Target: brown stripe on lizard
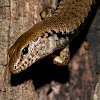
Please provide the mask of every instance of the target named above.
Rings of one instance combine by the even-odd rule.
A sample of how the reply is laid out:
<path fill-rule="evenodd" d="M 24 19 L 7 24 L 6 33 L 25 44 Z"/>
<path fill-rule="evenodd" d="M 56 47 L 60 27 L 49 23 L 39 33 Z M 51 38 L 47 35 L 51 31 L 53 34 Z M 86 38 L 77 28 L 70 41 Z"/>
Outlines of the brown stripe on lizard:
<path fill-rule="evenodd" d="M 9 52 L 8 52 L 10 57 L 9 66 L 12 73 L 18 73 L 26 69 L 34 63 L 40 59 L 41 59 L 51 54 L 56 50 L 61 49 L 60 56 L 56 56 L 53 61 L 54 61 L 54 64 L 64 66 L 68 64 L 70 57 L 70 55 L 68 45 L 70 40 L 72 40 L 72 39 L 76 33 L 76 31 L 85 20 L 86 17 L 87 19 L 88 14 L 91 9 L 91 6 L 94 2 L 94 0 L 62 0 L 59 5 L 58 9 L 53 16 L 47 18 L 33 26 L 32 28 L 20 36 L 15 43 L 9 50 Z"/>

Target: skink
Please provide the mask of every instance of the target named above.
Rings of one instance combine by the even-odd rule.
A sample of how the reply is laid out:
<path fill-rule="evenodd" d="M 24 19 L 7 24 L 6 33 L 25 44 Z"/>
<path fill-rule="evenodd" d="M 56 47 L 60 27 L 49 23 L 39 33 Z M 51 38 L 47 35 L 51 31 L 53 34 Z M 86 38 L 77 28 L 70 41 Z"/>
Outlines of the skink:
<path fill-rule="evenodd" d="M 12 47 L 8 51 L 10 59 L 9 64 L 10 69 L 12 73 L 18 73 L 26 69 L 34 63 L 40 59 L 41 59 L 51 54 L 56 50 L 61 49 L 60 56 L 56 56 L 54 59 L 54 63 L 58 65 L 67 65 L 68 61 L 69 61 L 70 55 L 68 47 L 69 42 L 73 37 L 76 33 L 76 31 L 85 20 L 85 19 L 88 15 L 89 11 L 91 10 L 91 6 L 94 2 L 94 0 L 62 0 L 59 5 L 58 9 L 53 16 L 47 18 L 40 22 L 36 24 L 29 30 L 20 36 Z"/>

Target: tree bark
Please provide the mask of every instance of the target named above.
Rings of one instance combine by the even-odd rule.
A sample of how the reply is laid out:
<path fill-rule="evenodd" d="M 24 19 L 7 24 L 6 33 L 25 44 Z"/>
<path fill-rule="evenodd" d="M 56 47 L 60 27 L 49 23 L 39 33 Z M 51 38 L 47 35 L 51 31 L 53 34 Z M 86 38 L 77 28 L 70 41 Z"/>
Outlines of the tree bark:
<path fill-rule="evenodd" d="M 40 16 L 39 14 L 42 8 L 39 1 L 37 0 L 28 0 L 30 1 L 24 0 L 0 0 L 0 100 L 37 100 L 37 95 L 34 89 L 34 86 L 32 80 L 27 80 L 24 82 L 23 82 L 16 86 L 13 85 L 12 80 L 13 82 L 12 78 L 13 74 L 12 76 L 10 72 L 9 73 L 8 62 L 9 62 L 8 55 L 8 50 L 14 43 L 21 34 L 26 31 L 30 28 L 35 24 L 40 21 Z M 19 81 L 17 80 L 15 79 L 15 81 Z"/>
<path fill-rule="evenodd" d="M 94 100 L 97 100 L 97 98 L 100 98 L 99 88 L 100 82 L 98 82 L 97 87 L 96 84 L 98 80 L 98 75 L 94 72 L 100 72 L 100 67 L 99 69 L 100 63 L 100 34 L 99 36 L 100 30 L 100 6 L 95 17 L 89 29 L 88 34 L 85 38 L 82 43 L 78 48 L 73 54 L 72 58 L 68 66 L 64 67 L 60 67 L 50 64 L 48 64 L 48 58 L 46 58 L 38 62 L 24 72 L 20 73 L 16 75 L 11 74 L 8 67 L 9 58 L 7 53 L 9 48 L 12 46 L 19 36 L 29 29 L 35 24 L 41 20 L 40 16 L 40 12 L 44 9 L 46 4 L 48 6 L 53 5 L 51 6 L 55 7 L 54 1 L 57 1 L 55 0 L 1 0 L 0 3 L 0 100 L 93 100 L 93 96 L 94 96 Z M 76 47 L 77 49 L 77 44 L 72 44 L 75 45 L 72 50 L 73 52 Z M 78 42 L 82 39 L 79 39 Z M 95 86 L 96 86 L 96 90 L 95 90 Z M 94 93 L 94 89 L 95 91 L 95 95 Z"/>

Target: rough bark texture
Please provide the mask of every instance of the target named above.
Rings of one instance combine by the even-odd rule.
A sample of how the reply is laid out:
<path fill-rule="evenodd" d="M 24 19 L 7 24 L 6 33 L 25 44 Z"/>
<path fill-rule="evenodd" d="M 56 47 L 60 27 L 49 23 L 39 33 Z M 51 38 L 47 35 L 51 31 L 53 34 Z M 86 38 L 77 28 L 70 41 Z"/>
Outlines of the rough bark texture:
<path fill-rule="evenodd" d="M 99 80 L 95 88 L 94 99 L 92 100 L 100 100 L 100 78 L 99 76 Z"/>
<path fill-rule="evenodd" d="M 39 21 L 40 21 L 40 16 L 39 14 L 42 7 L 40 4 L 39 0 L 5 0 L 0 0 L 0 100 L 37 100 L 37 95 L 35 91 L 34 92 L 34 88 L 32 80 L 30 80 L 23 82 L 20 84 L 16 86 L 12 85 L 13 84 L 12 75 L 9 73 L 8 62 L 9 61 L 7 52 L 8 48 L 12 45 L 21 34 L 26 31 Z M 17 80 L 15 79 L 15 81 L 19 81 Z"/>
<path fill-rule="evenodd" d="M 100 74 L 100 6 L 99 7 L 99 8 L 97 12 L 95 21 L 98 26 L 94 28 L 98 29 L 97 30 L 96 34 L 97 33 L 96 37 L 94 37 L 94 41 L 95 39 L 96 43 L 92 43 L 92 49 L 91 47 L 92 50 L 91 55 L 93 56 L 91 57 L 93 62 L 92 63 L 93 66 L 95 66 L 94 69 L 96 72 Z M 100 75 L 99 76 L 99 80 L 96 86 L 94 96 L 94 100 L 100 100 Z M 96 46 L 93 50 L 93 45 L 97 45 Z M 95 59 L 93 61 L 93 58 L 97 58 Z M 98 37 L 98 38 L 97 39 L 97 37 Z"/>
<path fill-rule="evenodd" d="M 93 100 L 93 93 L 94 95 L 94 100 L 99 100 L 100 98 L 100 91 L 99 93 L 100 82 L 98 82 L 97 87 L 96 84 L 98 80 L 98 75 L 94 72 L 100 72 L 100 37 L 100 6 L 99 8 L 88 32 L 84 31 L 82 32 L 84 33 L 88 33 L 87 37 L 83 38 L 85 36 L 82 36 L 74 41 L 75 42 L 71 43 L 72 58 L 68 66 L 64 67 L 59 67 L 48 63 L 50 59 L 46 58 L 38 62 L 31 67 L 25 71 L 16 75 L 10 74 L 8 66 L 8 62 L 9 60 L 7 52 L 9 47 L 11 46 L 22 33 L 26 31 L 30 28 L 35 24 L 41 20 L 40 15 L 40 13 L 44 7 L 45 10 L 45 5 L 50 6 L 51 4 L 54 8 L 55 6 L 55 2 L 50 2 L 53 1 L 57 1 L 55 0 L 0 0 L 0 100 Z M 96 87 L 95 94 L 94 93 L 95 85 Z M 36 93 L 34 88 L 34 87 L 36 88 Z"/>

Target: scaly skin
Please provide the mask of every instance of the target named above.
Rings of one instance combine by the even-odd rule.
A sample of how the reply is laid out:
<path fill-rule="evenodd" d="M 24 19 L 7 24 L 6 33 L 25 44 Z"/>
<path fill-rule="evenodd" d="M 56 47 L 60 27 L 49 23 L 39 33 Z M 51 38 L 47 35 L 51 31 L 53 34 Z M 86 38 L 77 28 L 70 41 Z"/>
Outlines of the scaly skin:
<path fill-rule="evenodd" d="M 20 36 L 12 47 L 8 51 L 10 58 L 9 66 L 12 73 L 18 73 L 26 69 L 38 60 L 53 53 L 55 50 L 65 48 L 68 44 L 70 40 L 69 38 L 69 34 L 73 39 L 73 35 L 76 34 L 75 30 L 77 30 L 80 26 L 83 22 L 84 24 L 85 19 L 88 15 L 88 14 L 91 9 L 91 5 L 93 4 L 94 0 L 62 0 L 59 5 L 58 9 L 53 16 L 47 18 L 33 26 L 32 28 Z M 67 50 L 69 53 L 68 49 L 64 49 L 63 51 Z M 22 50 L 24 49 L 25 51 Z M 67 59 L 66 56 L 65 58 Z M 66 62 L 65 65 L 67 64 Z M 64 62 L 63 60 L 62 62 Z"/>

